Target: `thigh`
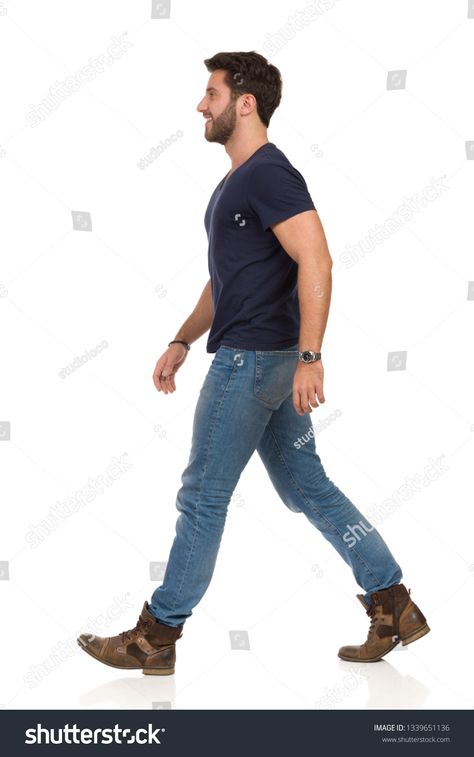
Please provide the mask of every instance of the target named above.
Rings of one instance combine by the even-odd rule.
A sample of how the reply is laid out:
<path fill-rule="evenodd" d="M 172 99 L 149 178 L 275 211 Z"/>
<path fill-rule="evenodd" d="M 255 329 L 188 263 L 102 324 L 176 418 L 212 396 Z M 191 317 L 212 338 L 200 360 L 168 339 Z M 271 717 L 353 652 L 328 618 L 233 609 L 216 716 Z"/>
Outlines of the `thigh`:
<path fill-rule="evenodd" d="M 294 408 L 292 394 L 283 402 L 278 410 L 273 413 L 257 448 L 258 453 L 276 490 L 288 508 L 298 513 L 309 505 L 313 507 L 316 495 L 321 504 L 327 494 L 329 481 L 316 449 L 314 429 L 309 414 L 299 415 Z"/>
<path fill-rule="evenodd" d="M 207 484 L 226 491 L 237 483 L 240 474 L 254 451 L 263 434 L 271 415 L 271 410 L 258 402 L 254 395 L 255 373 L 255 352 L 227 347 L 219 347 L 209 369 L 199 394 L 194 416 L 191 453 L 187 472 L 205 479 Z"/>

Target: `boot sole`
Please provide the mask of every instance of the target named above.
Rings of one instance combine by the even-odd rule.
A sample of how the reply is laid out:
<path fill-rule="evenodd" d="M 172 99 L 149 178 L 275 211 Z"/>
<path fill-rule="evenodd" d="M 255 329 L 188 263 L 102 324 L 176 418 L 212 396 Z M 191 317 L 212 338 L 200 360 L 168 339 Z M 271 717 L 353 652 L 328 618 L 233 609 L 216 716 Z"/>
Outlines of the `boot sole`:
<path fill-rule="evenodd" d="M 117 669 L 128 670 L 142 670 L 143 674 L 150 675 L 171 675 L 175 673 L 175 668 L 141 668 L 140 666 L 134 667 L 129 667 L 117 665 L 104 660 L 94 654 L 85 646 L 77 639 L 78 644 L 80 647 L 82 649 L 94 659 L 102 663 Z"/>
<path fill-rule="evenodd" d="M 407 637 L 398 640 L 381 655 L 370 659 L 354 658 L 338 654 L 339 658 L 345 661 L 356 662 L 365 662 L 370 663 L 379 661 L 392 650 L 401 642 L 402 646 L 405 646 L 413 642 L 427 634 L 431 630 L 427 623 L 424 626 L 417 630 Z"/>

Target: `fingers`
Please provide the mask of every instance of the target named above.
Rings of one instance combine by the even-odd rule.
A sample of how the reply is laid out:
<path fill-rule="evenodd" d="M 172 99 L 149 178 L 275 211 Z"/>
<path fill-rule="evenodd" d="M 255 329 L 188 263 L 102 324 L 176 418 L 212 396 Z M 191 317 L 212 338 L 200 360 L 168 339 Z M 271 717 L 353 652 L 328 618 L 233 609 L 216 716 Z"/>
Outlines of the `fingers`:
<path fill-rule="evenodd" d="M 317 395 L 315 390 L 308 392 L 306 399 L 306 405 L 309 409 L 308 408 L 307 412 L 311 412 L 311 408 L 315 408 L 319 406 L 319 404 L 317 400 Z"/>
<path fill-rule="evenodd" d="M 303 415 L 306 413 L 311 413 L 313 408 L 311 406 L 315 407 L 319 406 L 316 399 L 316 394 L 314 390 L 310 391 L 306 389 L 299 389 L 296 385 L 293 390 L 293 403 L 296 411 L 299 415 Z"/>
<path fill-rule="evenodd" d="M 165 374 L 167 373 L 155 373 L 153 377 L 154 383 L 158 391 L 163 391 L 165 394 L 172 393 L 176 390 L 176 387 L 173 373 Z"/>
<path fill-rule="evenodd" d="M 301 401 L 301 397 L 300 393 L 297 388 L 293 387 L 293 404 L 295 409 L 299 416 L 300 415 L 304 415 L 305 413 L 302 406 Z"/>
<path fill-rule="evenodd" d="M 184 362 L 187 355 L 187 351 L 185 347 L 177 344 L 173 344 L 168 349 L 158 360 L 153 373 L 153 381 L 155 386 L 158 391 L 162 391 L 166 394 L 176 392 L 175 378 L 175 374 Z"/>
<path fill-rule="evenodd" d="M 158 391 L 163 391 L 165 394 L 172 393 L 176 390 L 175 379 L 175 372 L 172 367 L 166 362 L 159 360 L 155 368 L 153 375 L 153 381 L 155 386 Z"/>
<path fill-rule="evenodd" d="M 158 379 L 162 390 L 165 394 L 173 393 L 176 389 L 174 378 L 174 374 L 166 375 L 162 374 L 161 378 Z"/>
<path fill-rule="evenodd" d="M 325 402 L 325 398 L 322 384 L 321 384 L 316 387 L 317 394 L 319 401 L 321 404 Z"/>
<path fill-rule="evenodd" d="M 319 407 L 319 404 L 325 403 L 325 398 L 323 393 L 322 386 L 316 387 L 311 389 L 301 388 L 294 386 L 293 391 L 293 404 L 296 411 L 299 415 L 303 415 L 306 413 L 311 413 L 313 409 Z"/>
<path fill-rule="evenodd" d="M 311 413 L 313 409 L 309 400 L 308 395 L 304 395 L 299 394 L 299 401 L 297 409 L 298 414 L 303 415 L 307 413 Z M 317 402 L 316 404 L 315 406 L 317 406 Z"/>

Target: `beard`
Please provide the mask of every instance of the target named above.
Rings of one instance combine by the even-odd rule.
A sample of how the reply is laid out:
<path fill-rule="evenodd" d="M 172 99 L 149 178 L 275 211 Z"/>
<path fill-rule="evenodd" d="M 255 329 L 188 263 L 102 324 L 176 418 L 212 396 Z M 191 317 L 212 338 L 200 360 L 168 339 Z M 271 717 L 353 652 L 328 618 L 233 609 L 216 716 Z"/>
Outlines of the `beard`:
<path fill-rule="evenodd" d="M 205 125 L 205 137 L 208 142 L 216 142 L 224 145 L 232 135 L 235 129 L 236 122 L 235 101 L 231 100 L 222 113 L 214 119 L 210 120 L 209 125 Z"/>

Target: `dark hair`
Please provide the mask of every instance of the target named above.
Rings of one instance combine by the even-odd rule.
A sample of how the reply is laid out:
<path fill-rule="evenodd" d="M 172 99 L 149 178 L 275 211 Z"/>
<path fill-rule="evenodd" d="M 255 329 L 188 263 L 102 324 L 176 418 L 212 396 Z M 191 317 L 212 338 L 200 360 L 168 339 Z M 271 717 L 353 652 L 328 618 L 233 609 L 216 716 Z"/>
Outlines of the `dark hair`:
<path fill-rule="evenodd" d="M 254 51 L 248 52 L 219 52 L 212 57 L 204 60 L 204 64 L 211 73 L 218 69 L 223 69 L 227 72 L 224 80 L 231 90 L 231 97 L 234 101 L 239 96 L 246 93 L 251 93 L 256 99 L 258 115 L 263 123 L 268 127 L 271 116 L 280 103 L 282 91 L 282 81 L 280 71 L 273 65 L 268 62 L 266 58 Z"/>

